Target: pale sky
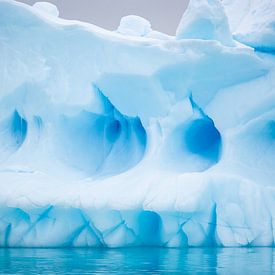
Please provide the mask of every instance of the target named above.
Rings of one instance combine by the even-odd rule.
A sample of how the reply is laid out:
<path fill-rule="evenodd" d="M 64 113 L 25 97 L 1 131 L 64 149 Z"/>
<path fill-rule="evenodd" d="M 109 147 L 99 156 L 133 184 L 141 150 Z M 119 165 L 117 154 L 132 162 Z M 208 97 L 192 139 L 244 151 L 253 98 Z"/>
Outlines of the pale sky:
<path fill-rule="evenodd" d="M 175 34 L 176 29 L 182 15 L 187 6 L 188 0 L 47 0 L 58 7 L 60 13 L 60 17 L 68 19 L 74 19 L 92 23 L 104 28 L 111 30 L 117 29 L 121 17 L 130 14 L 138 15 L 146 18 L 151 22 L 153 29 L 161 31 L 170 34 Z M 19 0 L 19 2 L 23 2 L 31 5 L 38 1 L 32 0 Z"/>

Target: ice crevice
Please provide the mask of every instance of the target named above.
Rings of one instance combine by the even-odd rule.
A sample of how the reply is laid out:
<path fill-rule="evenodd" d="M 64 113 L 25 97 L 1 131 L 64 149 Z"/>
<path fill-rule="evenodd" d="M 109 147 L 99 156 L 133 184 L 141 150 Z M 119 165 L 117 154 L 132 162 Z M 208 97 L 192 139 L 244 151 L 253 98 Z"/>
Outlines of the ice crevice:
<path fill-rule="evenodd" d="M 193 247 L 204 246 L 274 246 L 275 172 L 275 103 L 274 16 L 273 1 L 191 0 L 174 36 L 155 31 L 147 19 L 132 15 L 122 18 L 116 31 L 108 31 L 90 24 L 62 19 L 55 5 L 44 2 L 31 6 L 11 0 L 0 0 L 0 144 L 0 247 L 113 247 L 136 246 Z"/>
<path fill-rule="evenodd" d="M 136 210 L 134 211 L 117 211 L 111 210 L 107 213 L 104 209 L 98 211 L 114 217 L 116 213 L 123 218 L 115 226 L 111 225 L 112 220 L 108 221 L 111 227 L 105 225 L 98 220 L 93 220 L 93 210 L 89 209 L 74 209 L 51 207 L 46 209 L 34 222 L 29 222 L 37 216 L 32 209 L 31 212 L 25 212 L 29 219 L 23 216 L 18 215 L 16 220 L 11 220 L 1 217 L 1 226 L 4 237 L 1 242 L 1 247 L 25 247 L 31 246 L 46 247 L 61 246 L 70 247 L 74 246 L 79 247 L 93 246 L 102 247 L 145 246 L 158 246 L 175 247 L 198 246 L 224 246 L 229 245 L 228 241 L 224 241 L 223 236 L 225 232 L 229 238 L 232 236 L 231 244 L 235 241 L 235 245 L 242 246 L 250 246 L 257 245 L 257 239 L 261 238 L 261 234 L 257 233 L 250 234 L 251 226 L 246 226 L 240 227 L 217 221 L 219 214 L 216 213 L 216 206 L 214 203 L 208 221 L 203 218 L 190 217 L 186 218 L 182 222 L 180 216 L 176 219 L 175 214 L 162 212 Z M 62 238 L 56 239 L 56 235 L 60 230 L 62 233 Z M 19 213 L 17 209 L 10 208 L 9 211 Z M 82 219 L 83 216 L 89 214 L 89 219 Z M 23 225 L 26 230 L 21 230 Z M 169 224 L 163 224 L 169 220 Z M 53 232 L 47 235 L 46 232 Z M 72 220 L 72 214 L 75 220 Z"/>

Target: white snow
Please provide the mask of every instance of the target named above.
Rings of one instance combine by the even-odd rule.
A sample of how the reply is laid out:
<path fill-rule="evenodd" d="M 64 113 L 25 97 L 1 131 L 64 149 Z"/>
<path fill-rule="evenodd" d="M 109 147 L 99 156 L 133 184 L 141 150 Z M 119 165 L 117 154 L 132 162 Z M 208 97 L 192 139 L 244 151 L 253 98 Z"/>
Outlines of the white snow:
<path fill-rule="evenodd" d="M 190 0 L 189 6 L 182 17 L 181 21 L 178 27 L 176 34 L 176 39 L 195 39 L 212 40 L 216 40 L 227 46 L 232 46 L 234 45 L 229 27 L 227 18 L 224 12 L 222 4 L 219 0 Z"/>
<path fill-rule="evenodd" d="M 48 2 L 37 2 L 32 6 L 37 9 L 41 12 L 46 13 L 48 15 L 55 16 L 53 17 L 58 17 L 59 15 L 59 11 L 57 7 L 53 4 Z"/>
<path fill-rule="evenodd" d="M 149 34 L 152 30 L 151 27 L 151 23 L 147 20 L 146 19 L 139 16 L 133 15 L 129 15 L 121 18 L 120 24 L 117 30 L 120 33 L 125 35 L 136 36 L 145 36 Z"/>
<path fill-rule="evenodd" d="M 240 1 L 236 0 L 224 0 L 223 3 L 225 7 L 226 12 L 228 16 L 231 29 L 234 34 L 234 38 L 241 42 L 245 44 L 253 47 L 261 51 L 274 51 L 275 39 L 275 0 L 244 0 Z"/>

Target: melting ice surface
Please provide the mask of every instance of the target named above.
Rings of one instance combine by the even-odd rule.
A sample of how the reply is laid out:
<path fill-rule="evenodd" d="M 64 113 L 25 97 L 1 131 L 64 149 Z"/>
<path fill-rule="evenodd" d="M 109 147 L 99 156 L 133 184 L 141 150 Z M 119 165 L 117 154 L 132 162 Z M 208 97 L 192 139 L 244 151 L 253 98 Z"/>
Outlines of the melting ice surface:
<path fill-rule="evenodd" d="M 275 237 L 275 76 L 274 42 L 275 32 L 274 0 L 219 1 L 215 0 L 191 0 L 174 37 L 152 30 L 150 22 L 137 16 L 128 16 L 122 19 L 119 28 L 112 32 L 86 23 L 59 19 L 57 7 L 43 2 L 31 6 L 8 0 L 0 0 L 0 238 L 0 247 L 54 247 L 58 246 L 95 247 L 114 247 L 148 245 L 171 247 L 197 246 L 273 246 Z"/>

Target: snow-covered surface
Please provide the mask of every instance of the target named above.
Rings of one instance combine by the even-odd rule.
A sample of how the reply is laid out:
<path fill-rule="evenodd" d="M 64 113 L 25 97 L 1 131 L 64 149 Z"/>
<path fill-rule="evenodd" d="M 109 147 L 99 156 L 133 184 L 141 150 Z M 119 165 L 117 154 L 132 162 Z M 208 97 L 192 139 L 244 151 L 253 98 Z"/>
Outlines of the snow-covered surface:
<path fill-rule="evenodd" d="M 251 46 L 261 51 L 272 52 L 274 53 L 275 49 L 275 0 L 241 0 L 243 1 L 235 0 L 222 0 L 227 14 L 228 14 L 230 26 L 236 40 Z"/>
<path fill-rule="evenodd" d="M 177 39 L 193 39 L 216 40 L 227 46 L 232 46 L 234 45 L 229 27 L 228 20 L 225 14 L 222 4 L 220 0 L 190 0 L 189 6 L 182 17 L 181 21 L 178 27 L 176 35 Z"/>
<path fill-rule="evenodd" d="M 139 16 L 131 15 L 120 18 L 121 19 L 120 24 L 117 31 L 122 34 L 126 35 L 141 36 L 146 36 L 152 31 L 151 27 L 151 23 L 147 20 L 146 19 Z"/>
<path fill-rule="evenodd" d="M 49 15 L 57 17 L 59 16 L 59 12 L 58 8 L 54 4 L 47 2 L 37 2 L 32 6 L 35 8 L 39 10 L 40 12 L 45 13 Z"/>
<path fill-rule="evenodd" d="M 86 23 L 64 20 L 34 7 L 8 0 L 0 0 L 0 235 L 0 246 L 100 246 L 157 245 L 173 247 L 210 245 L 237 246 L 274 245 L 275 233 L 275 144 L 275 59 L 273 53 L 255 52 L 253 48 L 232 39 L 222 5 L 216 1 L 192 1 L 181 22 L 175 38 L 150 29 L 150 22 L 134 16 L 124 18 L 117 31 L 111 32 Z M 235 13 L 247 13 L 246 5 L 235 8 Z M 200 19 L 213 27 L 204 29 Z M 238 20 L 230 17 L 229 22 Z"/>

